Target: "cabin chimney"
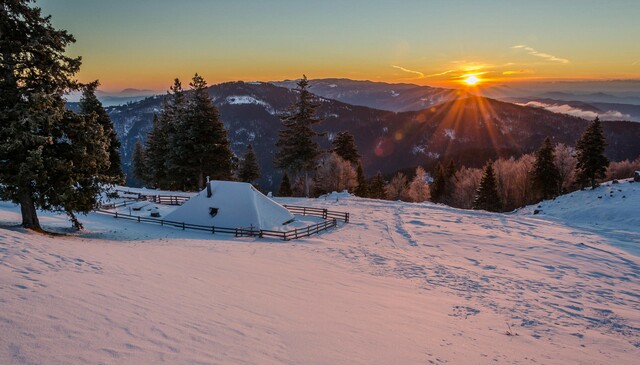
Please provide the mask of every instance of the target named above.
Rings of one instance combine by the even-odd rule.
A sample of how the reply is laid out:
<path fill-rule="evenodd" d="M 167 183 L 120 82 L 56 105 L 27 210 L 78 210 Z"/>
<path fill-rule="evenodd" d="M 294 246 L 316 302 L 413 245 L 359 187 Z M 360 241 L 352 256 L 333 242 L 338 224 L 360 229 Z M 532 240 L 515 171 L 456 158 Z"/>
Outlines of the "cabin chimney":
<path fill-rule="evenodd" d="M 209 176 L 207 176 L 207 184 L 206 182 L 207 190 L 207 198 L 210 198 L 212 195 L 211 185 Z"/>

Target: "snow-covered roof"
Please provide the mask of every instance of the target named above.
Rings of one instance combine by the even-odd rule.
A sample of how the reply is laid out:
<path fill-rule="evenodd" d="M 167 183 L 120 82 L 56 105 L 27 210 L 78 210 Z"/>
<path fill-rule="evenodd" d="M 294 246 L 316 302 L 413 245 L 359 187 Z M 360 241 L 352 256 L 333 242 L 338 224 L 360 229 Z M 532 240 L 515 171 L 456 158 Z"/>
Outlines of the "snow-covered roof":
<path fill-rule="evenodd" d="M 166 220 L 200 225 L 233 228 L 275 229 L 294 219 L 293 215 L 285 208 L 256 190 L 251 184 L 239 182 L 221 181 L 211 181 L 211 196 L 207 197 L 208 193 L 206 188 L 165 217 Z"/>

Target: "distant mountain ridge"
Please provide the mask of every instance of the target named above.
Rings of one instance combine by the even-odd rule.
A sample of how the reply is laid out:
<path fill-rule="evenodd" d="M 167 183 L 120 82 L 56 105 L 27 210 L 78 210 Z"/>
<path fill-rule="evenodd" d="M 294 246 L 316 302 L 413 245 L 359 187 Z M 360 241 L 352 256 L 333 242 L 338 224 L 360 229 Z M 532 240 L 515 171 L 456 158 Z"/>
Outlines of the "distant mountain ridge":
<path fill-rule="evenodd" d="M 323 149 L 329 149 L 331 140 L 338 131 L 348 130 L 355 136 L 366 173 L 370 176 L 379 171 L 386 173 L 422 165 L 430 169 L 440 160 L 453 159 L 457 165 L 480 167 L 489 159 L 513 156 L 535 151 L 547 135 L 554 141 L 574 145 L 589 121 L 579 118 L 550 112 L 540 108 L 526 107 L 481 97 L 471 96 L 452 99 L 419 111 L 395 112 L 353 105 L 319 96 L 315 99 L 320 105 L 318 116 L 325 120 L 316 127 L 327 134 L 319 141 Z M 278 132 L 281 128 L 279 115 L 286 112 L 296 98 L 296 91 L 269 83 L 230 82 L 211 86 L 209 92 L 227 129 L 232 149 L 239 157 L 244 154 L 246 146 L 251 142 L 257 154 L 263 177 L 259 182 L 262 187 L 269 190 L 276 189 L 281 175 L 273 166 L 273 159 Z M 162 96 L 153 96 L 137 102 L 107 108 L 122 142 L 124 166 L 129 166 L 135 141 L 145 141 L 154 113 L 160 113 Z M 637 157 L 640 153 L 640 123 L 620 122 L 606 122 L 604 126 L 609 146 L 606 154 L 613 160 Z"/>

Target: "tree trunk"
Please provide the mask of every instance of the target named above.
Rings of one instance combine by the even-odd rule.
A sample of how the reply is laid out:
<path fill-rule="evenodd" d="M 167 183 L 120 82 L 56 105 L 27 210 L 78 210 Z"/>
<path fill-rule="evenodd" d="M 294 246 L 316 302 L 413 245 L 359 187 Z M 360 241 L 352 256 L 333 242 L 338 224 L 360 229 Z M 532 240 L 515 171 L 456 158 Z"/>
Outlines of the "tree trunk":
<path fill-rule="evenodd" d="M 40 232 L 43 231 L 40 225 L 35 206 L 33 199 L 29 193 L 26 192 L 21 195 L 20 202 L 22 218 L 22 227 Z"/>

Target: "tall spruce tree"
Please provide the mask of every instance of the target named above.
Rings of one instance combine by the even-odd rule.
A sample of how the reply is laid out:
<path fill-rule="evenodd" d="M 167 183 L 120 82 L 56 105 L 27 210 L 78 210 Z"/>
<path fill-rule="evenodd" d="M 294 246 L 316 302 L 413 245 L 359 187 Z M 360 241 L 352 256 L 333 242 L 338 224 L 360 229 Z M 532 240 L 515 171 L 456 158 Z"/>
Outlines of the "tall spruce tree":
<path fill-rule="evenodd" d="M 315 141 L 315 137 L 323 135 L 313 130 L 313 125 L 321 121 L 316 115 L 316 110 L 320 105 L 313 102 L 313 96 L 308 90 L 309 82 L 304 74 L 303 77 L 297 84 L 298 100 L 293 104 L 289 113 L 280 117 L 284 128 L 279 133 L 279 137 L 276 145 L 278 149 L 275 158 L 275 165 L 285 171 L 289 171 L 297 173 L 304 172 L 304 192 L 305 196 L 309 197 L 308 173 L 314 169 L 320 152 L 319 144 Z"/>
<path fill-rule="evenodd" d="M 346 131 L 338 132 L 332 142 L 334 152 L 343 159 L 350 162 L 355 165 L 360 160 L 360 156 L 358 152 L 354 137 L 350 132 Z"/>
<path fill-rule="evenodd" d="M 430 191 L 431 197 L 431 201 L 436 203 L 440 203 L 443 198 L 444 198 L 446 181 L 447 179 L 444 167 L 442 165 L 439 161 L 435 169 L 435 178 Z"/>
<path fill-rule="evenodd" d="M 136 141 L 133 152 L 132 157 L 132 170 L 134 179 L 138 182 L 142 182 L 146 181 L 147 172 L 146 163 L 146 158 L 144 149 L 140 141 Z"/>
<path fill-rule="evenodd" d="M 540 149 L 536 153 L 536 159 L 533 166 L 532 177 L 532 182 L 533 188 L 537 190 L 541 195 L 543 199 L 549 199 L 555 197 L 558 191 L 558 185 L 560 182 L 560 173 L 555 164 L 554 148 L 548 136 L 544 141 Z"/>
<path fill-rule="evenodd" d="M 171 164 L 180 175 L 171 175 L 181 179 L 182 190 L 193 190 L 202 189 L 206 182 L 206 177 L 217 180 L 230 180 L 232 176 L 232 155 L 227 137 L 227 132 L 208 93 L 206 81 L 196 73 L 190 84 L 191 92 L 184 118 L 178 119 L 176 132 L 172 136 L 172 155 Z"/>
<path fill-rule="evenodd" d="M 249 144 L 242 160 L 239 167 L 238 176 L 241 181 L 249 183 L 253 183 L 257 179 L 260 177 L 260 170 L 256 155 L 254 150 L 251 144 Z"/>
<path fill-rule="evenodd" d="M 386 199 L 385 182 L 384 178 L 381 172 L 379 170 L 368 185 L 368 196 L 373 199 Z"/>
<path fill-rule="evenodd" d="M 489 162 L 486 167 L 478 188 L 476 192 L 473 204 L 473 209 L 478 210 L 484 210 L 492 212 L 498 212 L 502 210 L 502 204 L 497 188 L 497 182 L 492 162 Z"/>
<path fill-rule="evenodd" d="M 51 25 L 50 17 L 43 17 L 39 8 L 30 6 L 29 0 L 0 1 L 0 199 L 9 200 L 20 205 L 22 217 L 22 227 L 42 231 L 36 209 L 64 211 L 69 215 L 75 228 L 82 228 L 75 214 L 88 212 L 98 204 L 98 196 L 104 184 L 112 181 L 104 173 L 109 167 L 109 140 L 95 115 L 79 115 L 65 109 L 64 92 L 71 90 L 78 90 L 79 86 L 73 78 L 80 68 L 81 59 L 64 56 L 65 48 L 75 41 L 72 35 Z"/>
<path fill-rule="evenodd" d="M 279 189 L 278 196 L 281 197 L 288 197 L 292 196 L 293 193 L 291 185 L 290 179 L 286 171 L 285 171 L 283 175 Z"/>
<path fill-rule="evenodd" d="M 121 165 L 120 148 L 121 144 L 119 140 L 110 117 L 105 110 L 102 104 L 95 95 L 96 88 L 100 85 L 97 80 L 82 86 L 82 97 L 79 104 L 80 113 L 87 115 L 94 113 L 97 119 L 96 120 L 102 127 L 106 136 L 109 138 L 109 145 L 108 149 L 109 155 L 109 168 L 104 174 L 111 177 L 113 184 L 124 184 L 124 176 Z"/>
<path fill-rule="evenodd" d="M 368 195 L 368 188 L 366 180 L 366 178 L 362 165 L 363 164 L 359 161 L 358 160 L 356 172 L 357 176 L 357 184 L 358 184 L 354 191 L 354 194 L 359 197 L 367 197 Z"/>
<path fill-rule="evenodd" d="M 576 181 L 583 187 L 590 184 L 593 189 L 598 186 L 597 179 L 606 177 L 606 170 L 609 164 L 609 160 L 604 155 L 606 143 L 600 120 L 597 116 L 594 121 L 590 124 L 576 144 L 576 155 L 577 159 L 576 172 Z"/>

